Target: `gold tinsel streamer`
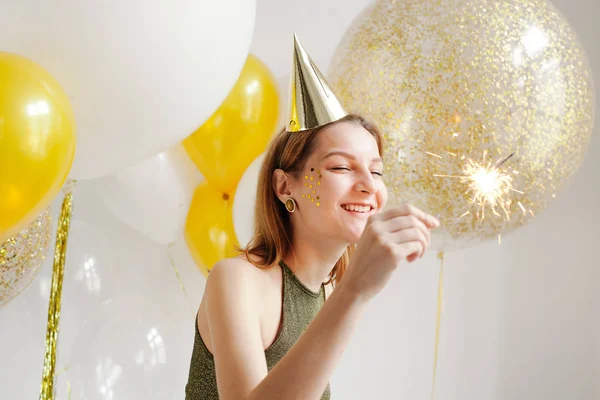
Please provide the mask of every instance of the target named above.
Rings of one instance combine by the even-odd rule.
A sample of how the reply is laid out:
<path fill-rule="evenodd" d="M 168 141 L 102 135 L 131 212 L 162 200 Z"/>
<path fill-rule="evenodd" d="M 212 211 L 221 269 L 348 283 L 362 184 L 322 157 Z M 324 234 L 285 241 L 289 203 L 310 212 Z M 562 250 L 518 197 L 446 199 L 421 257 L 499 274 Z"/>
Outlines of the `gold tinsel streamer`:
<path fill-rule="evenodd" d="M 55 395 L 54 391 L 55 371 L 61 303 L 62 286 L 65 266 L 68 236 L 72 211 L 72 183 L 68 182 L 64 188 L 65 196 L 62 206 L 57 228 L 52 280 L 48 311 L 48 317 L 46 337 L 46 347 L 42 380 L 40 395 L 40 400 L 53 400 Z"/>
<path fill-rule="evenodd" d="M 435 340 L 434 354 L 433 369 L 432 384 L 431 399 L 433 400 L 435 397 L 435 393 L 437 370 L 438 355 L 440 332 L 441 324 L 441 320 L 443 305 L 443 281 L 444 259 L 444 252 L 439 252 L 437 256 L 440 261 L 439 283 L 438 290 L 437 313 L 436 323 Z"/>

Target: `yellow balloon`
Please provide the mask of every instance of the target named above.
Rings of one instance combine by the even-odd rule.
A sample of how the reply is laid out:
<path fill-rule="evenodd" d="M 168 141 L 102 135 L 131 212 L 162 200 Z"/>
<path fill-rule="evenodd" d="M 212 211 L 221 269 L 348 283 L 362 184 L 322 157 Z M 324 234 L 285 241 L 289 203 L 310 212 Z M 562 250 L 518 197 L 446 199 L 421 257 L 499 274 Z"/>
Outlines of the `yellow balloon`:
<path fill-rule="evenodd" d="M 183 142 L 189 155 L 209 183 L 223 192 L 228 193 L 233 192 L 244 171 L 255 158 L 263 152 L 275 131 L 278 120 L 279 102 L 276 81 L 265 65 L 256 57 L 249 55 L 237 82 L 221 106 L 202 126 Z"/>
<path fill-rule="evenodd" d="M 232 212 L 233 196 L 217 191 L 205 181 L 195 191 L 185 225 L 185 235 L 186 243 L 195 262 L 206 277 L 214 264 L 221 259 L 234 256 L 238 253 L 235 248 L 237 241 L 234 231 Z"/>
<path fill-rule="evenodd" d="M 63 90 L 50 74 L 38 65 L 23 57 L 5 52 L 0 52 L 0 241 L 4 240 L 22 229 L 47 207 L 62 186 L 69 172 L 73 159 L 76 145 L 74 117 L 70 104 Z"/>

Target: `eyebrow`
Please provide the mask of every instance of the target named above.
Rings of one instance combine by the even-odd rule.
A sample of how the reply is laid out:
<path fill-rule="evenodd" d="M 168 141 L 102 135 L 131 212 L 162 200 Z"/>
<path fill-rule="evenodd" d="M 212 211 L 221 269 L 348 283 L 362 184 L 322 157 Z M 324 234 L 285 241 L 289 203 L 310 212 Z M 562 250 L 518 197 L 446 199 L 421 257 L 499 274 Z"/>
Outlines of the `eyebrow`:
<path fill-rule="evenodd" d="M 356 157 L 352 154 L 342 151 L 331 151 L 322 158 L 321 161 L 326 159 L 332 156 L 338 155 L 352 160 L 356 160 Z M 383 163 L 383 161 L 381 157 L 375 157 L 377 158 L 373 158 L 372 162 L 379 162 Z"/>

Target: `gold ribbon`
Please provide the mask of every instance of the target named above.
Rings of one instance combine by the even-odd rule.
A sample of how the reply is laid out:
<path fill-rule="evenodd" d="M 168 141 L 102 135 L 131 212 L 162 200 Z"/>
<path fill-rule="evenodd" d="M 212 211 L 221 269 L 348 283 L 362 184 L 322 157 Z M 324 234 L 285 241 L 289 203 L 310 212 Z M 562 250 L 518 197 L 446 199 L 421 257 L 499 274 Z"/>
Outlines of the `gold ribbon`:
<path fill-rule="evenodd" d="M 167 250 L 168 256 L 172 267 L 174 271 L 179 284 L 181 290 L 186 299 L 186 303 L 187 303 L 193 316 L 195 315 L 192 307 L 183 281 L 180 273 L 174 261 L 171 252 L 172 247 L 173 248 L 174 244 L 173 242 L 168 245 Z"/>
<path fill-rule="evenodd" d="M 55 396 L 54 388 L 56 359 L 61 303 L 62 286 L 64 274 L 64 269 L 66 261 L 67 243 L 71 217 L 72 213 L 72 192 L 75 181 L 68 181 L 63 190 L 65 194 L 57 227 L 52 280 L 48 311 L 48 316 L 46 336 L 46 346 L 43 372 L 40 395 L 40 400 L 53 400 Z"/>
<path fill-rule="evenodd" d="M 435 342 L 434 352 L 433 371 L 432 384 L 431 399 L 434 400 L 435 396 L 436 379 L 437 371 L 438 354 L 441 322 L 443 299 L 443 281 L 444 259 L 444 252 L 439 252 L 436 258 L 440 259 L 439 283 L 438 290 L 437 313 L 436 323 Z"/>

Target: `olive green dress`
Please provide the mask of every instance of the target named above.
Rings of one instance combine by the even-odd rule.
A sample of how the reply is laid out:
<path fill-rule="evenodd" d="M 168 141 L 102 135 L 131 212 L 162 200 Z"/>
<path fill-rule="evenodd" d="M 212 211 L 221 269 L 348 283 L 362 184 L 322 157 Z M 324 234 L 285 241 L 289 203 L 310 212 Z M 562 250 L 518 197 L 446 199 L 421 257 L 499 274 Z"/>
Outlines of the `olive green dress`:
<path fill-rule="evenodd" d="M 295 343 L 308 326 L 325 302 L 325 292 L 323 284 L 318 293 L 313 292 L 301 283 L 285 263 L 280 262 L 283 273 L 283 312 L 280 330 L 271 346 L 264 351 L 269 371 L 278 363 Z M 207 348 L 200 334 L 195 320 L 195 338 L 190 367 L 188 382 L 186 386 L 186 400 L 219 400 L 216 378 L 215 366 L 213 356 Z M 330 400 L 330 387 L 328 383 L 320 400 Z"/>

